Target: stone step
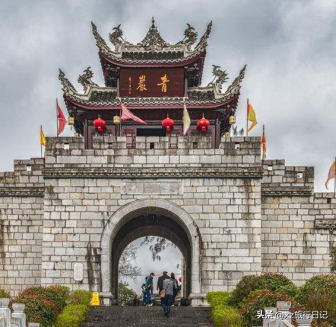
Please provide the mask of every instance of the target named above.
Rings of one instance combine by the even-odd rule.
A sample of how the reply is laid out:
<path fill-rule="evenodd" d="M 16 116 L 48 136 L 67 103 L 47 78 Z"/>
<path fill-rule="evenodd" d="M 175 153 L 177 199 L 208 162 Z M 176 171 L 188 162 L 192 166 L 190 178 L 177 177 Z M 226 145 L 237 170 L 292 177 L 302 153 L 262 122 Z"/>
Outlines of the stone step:
<path fill-rule="evenodd" d="M 210 308 L 197 307 L 172 307 L 170 316 L 168 318 L 164 316 L 162 308 L 157 306 L 149 307 L 129 307 L 112 306 L 110 307 L 92 307 L 86 321 L 81 327 L 132 327 L 137 326 L 141 327 L 156 326 L 163 326 L 196 327 L 213 327 L 210 316 Z"/>

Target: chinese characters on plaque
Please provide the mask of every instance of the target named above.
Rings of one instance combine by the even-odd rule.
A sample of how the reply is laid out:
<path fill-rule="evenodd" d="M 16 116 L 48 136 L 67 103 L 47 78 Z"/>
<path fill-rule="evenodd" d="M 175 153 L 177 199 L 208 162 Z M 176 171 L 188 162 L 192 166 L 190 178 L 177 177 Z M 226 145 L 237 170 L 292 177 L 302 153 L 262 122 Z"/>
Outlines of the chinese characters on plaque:
<path fill-rule="evenodd" d="M 184 70 L 180 68 L 162 69 L 158 68 L 158 69 L 147 68 L 145 69 L 122 69 L 120 73 L 120 96 L 123 97 L 127 96 L 130 97 L 164 97 L 168 96 L 177 97 L 184 97 Z"/>

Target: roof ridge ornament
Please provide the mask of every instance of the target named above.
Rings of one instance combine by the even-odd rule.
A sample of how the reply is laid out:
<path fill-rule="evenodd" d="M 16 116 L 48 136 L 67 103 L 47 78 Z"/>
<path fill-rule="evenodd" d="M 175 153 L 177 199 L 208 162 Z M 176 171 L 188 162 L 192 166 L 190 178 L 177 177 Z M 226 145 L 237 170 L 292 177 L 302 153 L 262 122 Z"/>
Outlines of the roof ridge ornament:
<path fill-rule="evenodd" d="M 188 51 L 191 51 L 191 46 L 196 42 L 198 35 L 197 31 L 196 33 L 194 26 L 193 28 L 188 22 L 187 24 L 187 28 L 184 32 L 184 39 L 175 44 L 177 45 L 181 44 L 185 44 L 187 48 Z"/>
<path fill-rule="evenodd" d="M 228 95 L 234 95 L 239 94 L 241 86 L 242 80 L 244 79 L 246 68 L 246 64 L 240 71 L 239 75 L 232 83 L 228 88 L 224 94 L 225 96 Z"/>
<path fill-rule="evenodd" d="M 215 65 L 211 65 L 213 66 L 213 70 L 212 73 L 214 77 L 213 80 L 206 86 L 210 86 L 214 85 L 217 89 L 220 93 L 221 92 L 223 84 L 228 81 L 228 75 L 225 69 L 224 71 L 220 69 L 222 67 Z"/>
<path fill-rule="evenodd" d="M 96 44 L 101 51 L 107 51 L 107 52 L 111 51 L 110 49 L 103 38 L 100 35 L 97 30 L 97 26 L 92 22 L 91 21 L 92 28 L 92 32 L 96 40 Z"/>
<path fill-rule="evenodd" d="M 147 51 L 152 51 L 161 50 L 166 47 L 170 45 L 170 44 L 163 40 L 161 36 L 155 23 L 154 16 L 152 19 L 152 24 L 147 33 L 145 37 L 141 42 L 136 45 L 138 45 L 142 46 Z"/>
<path fill-rule="evenodd" d="M 125 42 L 124 38 L 122 37 L 123 33 L 123 30 L 120 28 L 121 24 L 120 24 L 113 28 L 113 32 L 109 34 L 109 39 L 112 44 L 116 47 L 120 46 L 123 42 Z"/>
<path fill-rule="evenodd" d="M 86 92 L 88 90 L 89 86 L 96 86 L 98 87 L 99 85 L 93 82 L 92 79 L 93 75 L 94 75 L 92 71 L 90 65 L 86 70 L 82 71 L 85 73 L 81 75 L 79 75 L 78 80 L 78 81 L 83 87 L 84 92 Z"/>
<path fill-rule="evenodd" d="M 202 36 L 198 44 L 196 45 L 195 50 L 201 48 L 205 48 L 207 45 L 207 41 L 211 32 L 212 25 L 212 21 L 209 22 L 211 23 L 209 23 L 205 32 Z"/>
<path fill-rule="evenodd" d="M 59 70 L 59 74 L 58 78 L 61 82 L 62 86 L 62 89 L 65 94 L 73 93 L 77 93 L 77 91 L 70 81 L 65 77 L 65 73 L 60 69 Z"/>

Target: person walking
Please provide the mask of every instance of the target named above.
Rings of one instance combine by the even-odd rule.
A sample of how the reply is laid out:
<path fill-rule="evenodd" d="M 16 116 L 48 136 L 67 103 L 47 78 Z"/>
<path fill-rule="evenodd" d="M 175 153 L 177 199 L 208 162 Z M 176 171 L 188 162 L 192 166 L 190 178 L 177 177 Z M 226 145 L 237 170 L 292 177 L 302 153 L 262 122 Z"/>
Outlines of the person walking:
<path fill-rule="evenodd" d="M 175 299 L 180 290 L 180 287 L 178 281 L 175 277 L 175 274 L 173 273 L 171 273 L 171 278 L 173 281 L 173 304 L 172 304 L 174 307 Z"/>
<path fill-rule="evenodd" d="M 172 278 L 168 279 L 163 280 L 162 290 L 160 293 L 160 297 L 163 298 L 163 304 L 162 306 L 164 311 L 164 315 L 168 318 L 169 316 L 171 307 L 173 302 L 174 290 L 174 282 Z M 164 298 L 163 296 L 164 294 Z"/>
<path fill-rule="evenodd" d="M 157 286 L 157 290 L 159 291 L 159 295 L 161 291 L 162 291 L 163 287 L 163 281 L 170 278 L 167 271 L 163 271 L 162 277 L 161 275 L 158 279 Z M 164 300 L 165 299 L 160 297 L 161 302 L 161 306 L 163 306 Z"/>
<path fill-rule="evenodd" d="M 163 271 L 163 272 L 162 276 L 159 277 L 157 283 L 157 290 L 160 292 L 162 290 L 162 286 L 163 282 L 165 279 L 169 279 L 170 277 L 169 278 L 168 273 L 167 271 Z"/>
<path fill-rule="evenodd" d="M 145 282 L 142 286 L 143 292 L 143 303 L 144 305 L 148 305 L 151 303 L 151 299 L 153 292 L 153 279 L 155 275 L 153 272 L 148 276 L 146 277 Z"/>

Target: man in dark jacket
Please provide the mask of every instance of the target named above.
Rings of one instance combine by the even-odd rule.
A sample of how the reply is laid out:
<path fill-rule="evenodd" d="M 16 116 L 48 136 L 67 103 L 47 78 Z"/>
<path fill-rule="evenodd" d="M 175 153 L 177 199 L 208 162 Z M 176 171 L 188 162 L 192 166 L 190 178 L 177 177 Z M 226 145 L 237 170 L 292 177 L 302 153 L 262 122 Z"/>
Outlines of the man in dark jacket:
<path fill-rule="evenodd" d="M 163 282 L 165 279 L 169 279 L 168 273 L 167 271 L 163 271 L 163 275 L 158 278 L 157 285 L 157 290 L 160 292 L 162 290 L 162 286 Z"/>
<path fill-rule="evenodd" d="M 153 272 L 148 276 L 146 277 L 145 282 L 142 286 L 143 292 L 143 304 L 145 305 L 149 305 L 151 302 L 151 296 L 153 293 L 153 279 L 155 275 Z"/>

